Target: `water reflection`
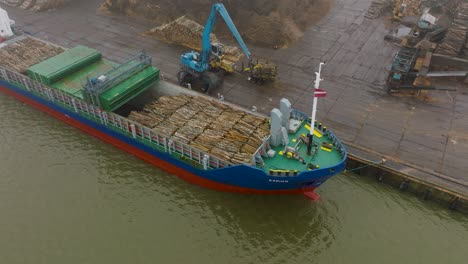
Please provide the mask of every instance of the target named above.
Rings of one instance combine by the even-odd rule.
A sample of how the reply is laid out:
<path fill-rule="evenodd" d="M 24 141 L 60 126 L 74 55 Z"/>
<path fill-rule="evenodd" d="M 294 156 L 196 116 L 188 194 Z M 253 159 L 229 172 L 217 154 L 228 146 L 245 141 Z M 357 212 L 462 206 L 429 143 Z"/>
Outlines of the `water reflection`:
<path fill-rule="evenodd" d="M 243 195 L 219 192 L 202 188 L 188 183 L 127 155 L 112 155 L 112 158 L 105 158 L 99 165 L 100 172 L 98 177 L 99 189 L 112 200 L 116 196 L 131 200 L 146 198 L 154 200 L 167 206 L 167 210 L 181 217 L 197 219 L 197 226 L 208 226 L 220 236 L 228 235 L 231 246 L 250 250 L 260 247 L 265 249 L 264 254 L 273 254 L 277 252 L 292 254 L 309 250 L 316 254 L 330 247 L 335 239 L 335 235 L 340 229 L 340 222 L 337 216 L 338 207 L 334 201 L 325 200 L 318 202 L 313 202 L 300 195 L 284 196 Z"/>
<path fill-rule="evenodd" d="M 463 263 L 467 256 L 463 247 L 468 233 L 468 218 L 436 204 L 425 202 L 411 194 L 402 193 L 388 186 L 376 183 L 374 179 L 352 175 L 334 177 L 318 190 L 323 198 L 316 203 L 299 196 L 264 196 L 223 193 L 198 187 L 160 170 L 128 154 L 32 109 L 8 97 L 0 96 L 0 112 L 9 113 L 0 117 L 2 123 L 0 153 L 1 170 L 0 177 L 0 205 L 2 216 L 0 220 L 0 255 L 9 259 L 27 258 L 27 263 L 33 263 L 38 256 L 43 256 L 44 263 L 71 263 L 70 256 L 80 256 L 92 263 L 129 263 L 139 256 L 140 263 L 174 263 L 173 258 L 177 257 L 178 263 L 356 263 L 364 258 L 370 263 L 394 263 L 395 251 L 412 263 Z"/>

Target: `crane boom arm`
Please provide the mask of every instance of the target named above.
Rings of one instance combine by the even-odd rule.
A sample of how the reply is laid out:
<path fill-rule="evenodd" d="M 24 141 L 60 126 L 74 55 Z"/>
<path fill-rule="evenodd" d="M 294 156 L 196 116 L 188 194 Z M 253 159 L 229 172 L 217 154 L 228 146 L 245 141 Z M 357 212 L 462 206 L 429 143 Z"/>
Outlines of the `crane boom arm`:
<path fill-rule="evenodd" d="M 251 54 L 237 29 L 227 11 L 222 3 L 214 4 L 212 8 L 204 29 L 202 39 L 202 64 L 206 66 L 209 62 L 209 58 L 211 46 L 210 34 L 211 34 L 214 24 L 215 24 L 218 12 L 225 21 L 228 27 L 239 44 L 244 53 L 249 60 L 251 60 Z"/>

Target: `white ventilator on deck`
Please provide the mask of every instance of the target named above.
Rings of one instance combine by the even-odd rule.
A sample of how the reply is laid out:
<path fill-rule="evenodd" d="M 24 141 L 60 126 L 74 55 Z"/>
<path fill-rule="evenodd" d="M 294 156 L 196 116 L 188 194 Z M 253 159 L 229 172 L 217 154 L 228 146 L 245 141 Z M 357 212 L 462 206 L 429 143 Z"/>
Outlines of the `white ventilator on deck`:
<path fill-rule="evenodd" d="M 270 130 L 271 140 L 270 142 L 272 146 L 276 147 L 280 145 L 282 141 L 282 133 L 281 131 L 282 125 L 281 126 L 282 121 L 282 114 L 279 109 L 275 108 L 273 108 L 270 114 L 271 118 Z"/>
<path fill-rule="evenodd" d="M 288 130 L 290 118 L 291 108 L 291 104 L 288 100 L 283 98 L 280 102 L 280 110 L 276 108 L 273 109 L 270 114 L 271 117 L 270 132 L 271 137 L 270 140 L 271 145 L 276 147 L 280 145 L 288 146 L 289 141 L 288 134 Z"/>
<path fill-rule="evenodd" d="M 6 11 L 0 8 L 0 37 L 9 37 L 13 36 L 13 32 L 11 28 L 11 25 L 15 23 L 13 21 L 9 19 L 8 14 Z"/>
<path fill-rule="evenodd" d="M 281 125 L 286 128 L 290 127 L 289 126 L 289 124 L 291 109 L 291 104 L 289 100 L 284 98 L 280 100 L 280 110 L 282 114 L 282 120 Z"/>

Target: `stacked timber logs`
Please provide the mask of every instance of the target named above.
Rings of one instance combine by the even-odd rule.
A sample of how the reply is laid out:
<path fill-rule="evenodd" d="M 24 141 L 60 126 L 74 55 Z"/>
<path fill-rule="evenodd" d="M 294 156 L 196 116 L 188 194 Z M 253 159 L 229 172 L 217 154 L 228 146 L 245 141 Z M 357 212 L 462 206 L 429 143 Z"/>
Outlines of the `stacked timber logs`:
<path fill-rule="evenodd" d="M 269 126 L 268 119 L 245 112 L 222 103 L 198 96 L 178 95 L 176 96 L 164 96 L 148 105 L 141 111 L 132 111 L 128 118 L 154 130 L 154 132 L 170 137 L 177 141 L 193 146 L 200 150 L 236 164 L 250 163 L 252 156 L 262 144 L 262 139 L 269 134 Z"/>
<path fill-rule="evenodd" d="M 55 8 L 61 7 L 65 4 L 66 0 L 0 0 L 0 3 L 4 3 L 9 5 L 16 6 L 23 9 L 27 9 L 35 11 L 43 11 L 53 9 L 57 9 Z"/>
<path fill-rule="evenodd" d="M 186 18 L 187 17 L 183 16 L 175 20 L 170 23 L 160 26 L 150 30 L 147 34 L 153 35 L 162 40 L 171 44 L 175 43 L 184 46 L 194 49 L 199 49 L 201 46 L 201 34 L 203 31 L 203 26 L 202 26 L 194 21 Z M 213 33 L 211 35 L 211 41 L 215 41 Z"/>
<path fill-rule="evenodd" d="M 453 20 L 443 41 L 438 47 L 436 51 L 438 53 L 447 55 L 452 56 L 462 56 L 468 57 L 468 45 L 467 41 L 468 27 L 468 3 L 464 2 L 466 3 L 461 3 L 456 12 Z"/>
<path fill-rule="evenodd" d="M 252 67 L 251 74 L 251 76 L 255 79 L 253 80 L 264 81 L 273 81 L 276 79 L 277 75 L 277 66 L 264 60 L 259 61 L 258 59 L 256 63 L 256 64 L 249 66 Z"/>
<path fill-rule="evenodd" d="M 367 18 L 371 19 L 375 19 L 379 17 L 385 10 L 390 8 L 391 4 L 391 1 L 387 0 L 375 0 L 373 1 L 372 1 L 370 6 L 365 16 Z"/>
<path fill-rule="evenodd" d="M 403 0 L 399 1 L 385 0 L 373 0 L 365 16 L 366 18 L 375 19 L 381 16 L 381 14 L 387 10 L 393 10 L 394 14 L 399 17 L 411 16 L 415 16 L 420 14 L 420 10 L 421 0 Z"/>
<path fill-rule="evenodd" d="M 58 47 L 53 46 L 41 41 L 30 38 L 25 38 L 0 49 L 0 65 L 14 70 L 18 72 L 25 73 L 28 68 L 34 65 L 58 54 L 63 52 L 63 49 Z"/>
<path fill-rule="evenodd" d="M 411 16 L 416 16 L 421 14 L 421 0 L 402 0 L 401 3 L 400 7 L 394 7 L 397 8 L 401 8 L 401 6 L 405 6 L 401 15 L 402 17 Z"/>
<path fill-rule="evenodd" d="M 183 16 L 171 22 L 152 29 L 144 33 L 147 35 L 153 36 L 166 43 L 175 44 L 187 47 L 191 49 L 200 51 L 202 46 L 202 35 L 204 27 L 196 22 Z M 242 54 L 240 49 L 234 46 L 226 46 L 224 48 L 225 59 L 235 62 L 239 60 Z M 216 36 L 211 32 L 210 37 L 211 43 L 219 42 Z"/>

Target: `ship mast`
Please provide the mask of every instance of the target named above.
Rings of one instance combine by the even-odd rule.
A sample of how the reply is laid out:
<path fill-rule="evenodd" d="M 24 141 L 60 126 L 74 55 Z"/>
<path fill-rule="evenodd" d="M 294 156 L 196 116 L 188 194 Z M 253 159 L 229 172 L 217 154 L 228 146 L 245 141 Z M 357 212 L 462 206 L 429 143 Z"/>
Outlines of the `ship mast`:
<path fill-rule="evenodd" d="M 318 98 L 317 89 L 320 89 L 320 82 L 324 79 L 321 79 L 321 71 L 322 65 L 326 65 L 324 64 L 326 63 L 322 62 L 319 65 L 319 71 L 315 72 L 316 78 L 314 82 L 313 103 L 311 121 L 310 128 L 309 141 L 307 149 L 307 154 L 311 156 L 311 150 L 313 139 L 314 132 L 317 107 Z"/>

